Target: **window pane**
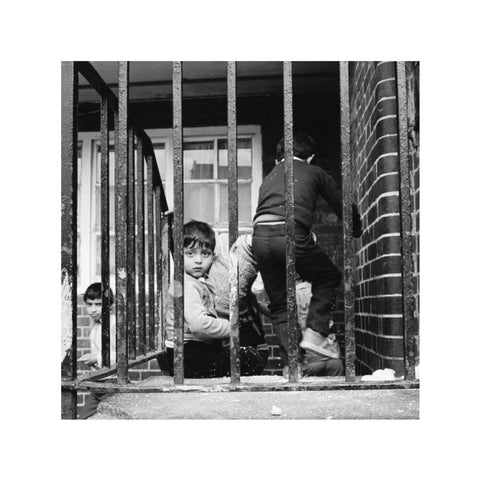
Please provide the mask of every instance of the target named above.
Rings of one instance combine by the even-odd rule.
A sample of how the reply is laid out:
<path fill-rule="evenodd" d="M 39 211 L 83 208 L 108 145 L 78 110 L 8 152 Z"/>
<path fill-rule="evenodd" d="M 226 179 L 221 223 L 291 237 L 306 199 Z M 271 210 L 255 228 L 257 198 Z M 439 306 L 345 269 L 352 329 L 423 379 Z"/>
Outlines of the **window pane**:
<path fill-rule="evenodd" d="M 166 167 L 165 144 L 163 143 L 155 143 L 157 144 L 153 144 L 155 156 L 162 181 L 165 185 L 167 171 Z"/>
<path fill-rule="evenodd" d="M 239 197 L 238 206 L 238 214 L 239 222 L 246 222 L 251 223 L 252 219 L 251 208 L 251 183 L 240 183 L 238 186 L 238 193 Z M 220 203 L 219 207 L 220 211 L 220 222 L 228 222 L 228 192 L 226 183 L 222 183 L 220 186 Z"/>
<path fill-rule="evenodd" d="M 83 142 L 78 140 L 77 157 L 77 173 L 78 171 L 77 180 L 78 184 L 77 189 L 77 219 L 79 226 L 82 212 L 81 208 L 82 202 L 82 196 L 81 194 L 82 190 L 81 185 L 82 163 L 82 148 Z M 81 253 L 81 236 L 80 225 L 77 229 L 77 251 Z M 77 257 L 77 278 L 81 278 L 81 269 L 80 254 Z"/>
<path fill-rule="evenodd" d="M 252 151 L 251 138 L 246 139 L 237 139 L 237 154 L 238 176 L 239 179 L 251 179 Z M 223 139 L 218 141 L 218 153 L 219 157 L 218 178 L 220 179 L 224 179 L 228 178 L 228 145 L 227 140 Z"/>
<path fill-rule="evenodd" d="M 210 183 L 192 183 L 184 185 L 184 220 L 186 222 L 192 219 L 198 220 L 209 223 L 214 223 L 215 219 L 214 218 L 215 205 L 214 196 L 214 184 Z"/>
<path fill-rule="evenodd" d="M 81 183 L 82 165 L 82 150 L 83 142 L 79 141 L 77 145 L 77 163 L 78 169 L 77 167 L 78 179 L 77 177 L 78 182 L 78 186 L 79 188 Z"/>
<path fill-rule="evenodd" d="M 95 203 L 94 226 L 94 232 L 100 232 L 101 226 L 101 145 L 97 144 L 95 163 L 95 170 L 96 174 L 95 183 Z M 114 146 L 110 144 L 109 149 L 109 213 L 110 232 L 113 232 L 115 223 L 115 159 Z"/>
<path fill-rule="evenodd" d="M 197 179 L 214 179 L 214 145 L 212 140 L 207 142 L 192 142 L 184 143 L 184 180 Z"/>
<path fill-rule="evenodd" d="M 99 184 L 95 188 L 96 201 L 95 204 L 96 209 L 95 212 L 95 216 L 94 231 L 99 232 L 101 228 L 101 188 Z M 114 227 L 115 219 L 115 190 L 113 186 L 110 186 L 109 191 L 109 223 L 110 231 L 113 231 Z"/>
<path fill-rule="evenodd" d="M 110 235 L 109 244 L 109 266 L 110 276 L 115 275 L 115 236 Z M 95 275 L 101 276 L 101 235 L 97 233 L 96 238 L 96 262 Z"/>

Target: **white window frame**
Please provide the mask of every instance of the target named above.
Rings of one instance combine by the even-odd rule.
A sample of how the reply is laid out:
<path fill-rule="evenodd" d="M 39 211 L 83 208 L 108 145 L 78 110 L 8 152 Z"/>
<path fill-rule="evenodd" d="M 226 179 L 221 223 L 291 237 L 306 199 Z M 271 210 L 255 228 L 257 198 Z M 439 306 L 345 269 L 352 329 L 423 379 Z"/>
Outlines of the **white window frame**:
<path fill-rule="evenodd" d="M 95 212 L 95 175 L 94 166 L 96 151 L 96 146 L 100 140 L 100 132 L 78 132 L 78 140 L 82 147 L 82 164 L 79 168 L 81 179 L 81 185 L 78 226 L 80 244 L 78 251 L 79 265 L 78 292 L 82 293 L 91 282 L 100 281 L 100 276 L 95 273 L 96 261 L 96 235 L 92 229 Z M 251 219 L 254 216 L 258 200 L 258 192 L 262 179 L 262 148 L 261 127 L 257 125 L 237 126 L 237 138 L 251 137 L 252 141 L 252 169 L 251 192 Z M 173 209 L 174 190 L 173 179 L 174 174 L 173 155 L 173 129 L 149 129 L 145 131 L 151 139 L 153 144 L 163 143 L 165 145 L 166 171 L 167 181 L 165 187 L 165 194 L 169 208 Z M 210 139 L 227 138 L 227 127 L 192 127 L 183 129 L 183 141 L 205 141 Z M 228 225 L 214 228 L 217 234 L 218 244 L 216 249 L 217 253 L 225 253 L 228 248 Z M 239 233 L 247 233 L 252 231 L 251 223 L 239 226 Z M 212 182 L 218 183 L 218 179 L 212 179 Z M 219 195 L 219 188 L 216 188 L 216 195 Z M 113 133 L 109 136 L 113 138 Z"/>

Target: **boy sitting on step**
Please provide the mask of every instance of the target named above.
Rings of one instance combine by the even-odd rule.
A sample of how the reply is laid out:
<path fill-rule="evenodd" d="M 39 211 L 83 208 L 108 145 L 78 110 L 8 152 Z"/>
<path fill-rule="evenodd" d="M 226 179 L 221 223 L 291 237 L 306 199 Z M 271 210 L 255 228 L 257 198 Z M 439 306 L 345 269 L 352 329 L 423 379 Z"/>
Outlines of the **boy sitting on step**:
<path fill-rule="evenodd" d="M 184 238 L 184 373 L 186 378 L 203 378 L 222 377 L 230 375 L 230 349 L 221 342 L 230 337 L 230 322 L 223 318 L 218 317 L 215 308 L 215 293 L 212 286 L 208 281 L 209 272 L 213 262 L 215 245 L 215 234 L 211 226 L 203 222 L 193 220 L 184 225 L 183 233 Z M 239 351 L 240 359 L 240 375 L 257 375 L 261 373 L 266 362 L 268 350 L 249 346 L 241 346 Z M 174 316 L 173 291 L 171 288 L 169 296 L 169 302 L 167 312 L 167 338 L 166 342 L 169 373 L 173 376 L 174 338 Z"/>
<path fill-rule="evenodd" d="M 102 288 L 101 283 L 97 282 L 90 285 L 86 290 L 84 294 L 84 300 L 87 312 L 91 323 L 89 339 L 90 341 L 90 352 L 85 354 L 79 358 L 79 362 L 84 362 L 93 369 L 97 369 L 103 367 L 102 356 Z M 86 398 L 85 404 L 82 408 L 79 415 L 79 419 L 86 419 L 95 414 L 99 403 L 107 394 L 92 392 Z M 115 315 L 110 313 L 110 361 L 111 365 L 115 363 L 116 359 L 116 330 Z M 108 300 L 111 312 L 114 299 L 112 290 L 109 289 Z"/>

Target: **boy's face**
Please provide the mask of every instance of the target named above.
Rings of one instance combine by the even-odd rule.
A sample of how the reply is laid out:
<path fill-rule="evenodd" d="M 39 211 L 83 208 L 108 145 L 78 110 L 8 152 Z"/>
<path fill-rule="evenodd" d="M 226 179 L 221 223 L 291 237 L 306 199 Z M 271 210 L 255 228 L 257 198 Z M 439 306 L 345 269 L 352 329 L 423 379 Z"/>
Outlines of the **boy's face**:
<path fill-rule="evenodd" d="M 213 259 L 213 251 L 209 248 L 204 248 L 197 246 L 184 247 L 184 268 L 185 272 L 195 278 L 199 278 L 205 275 L 210 269 Z"/>
<path fill-rule="evenodd" d="M 100 299 L 86 299 L 85 303 L 86 303 L 87 314 L 89 315 L 94 322 L 98 322 L 101 320 L 102 300 Z"/>

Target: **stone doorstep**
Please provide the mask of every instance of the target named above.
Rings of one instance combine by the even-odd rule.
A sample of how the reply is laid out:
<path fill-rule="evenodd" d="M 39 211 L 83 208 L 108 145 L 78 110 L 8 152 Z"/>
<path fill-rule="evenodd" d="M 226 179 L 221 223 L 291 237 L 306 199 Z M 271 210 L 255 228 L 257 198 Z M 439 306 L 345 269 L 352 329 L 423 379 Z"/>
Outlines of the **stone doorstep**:
<path fill-rule="evenodd" d="M 220 379 L 185 379 L 184 388 L 175 391 L 156 393 L 117 393 L 108 397 L 100 403 L 97 414 L 90 419 L 419 419 L 419 388 L 348 390 L 256 391 L 221 391 L 221 385 L 227 386 L 230 378 Z M 248 382 L 262 384 L 287 383 L 282 377 L 261 376 L 248 378 Z M 151 377 L 138 385 L 147 386 L 162 385 L 166 383 L 173 384 L 172 377 Z M 338 381 L 338 377 L 310 377 L 301 381 L 329 383 Z M 218 388 L 215 392 L 215 384 Z"/>

